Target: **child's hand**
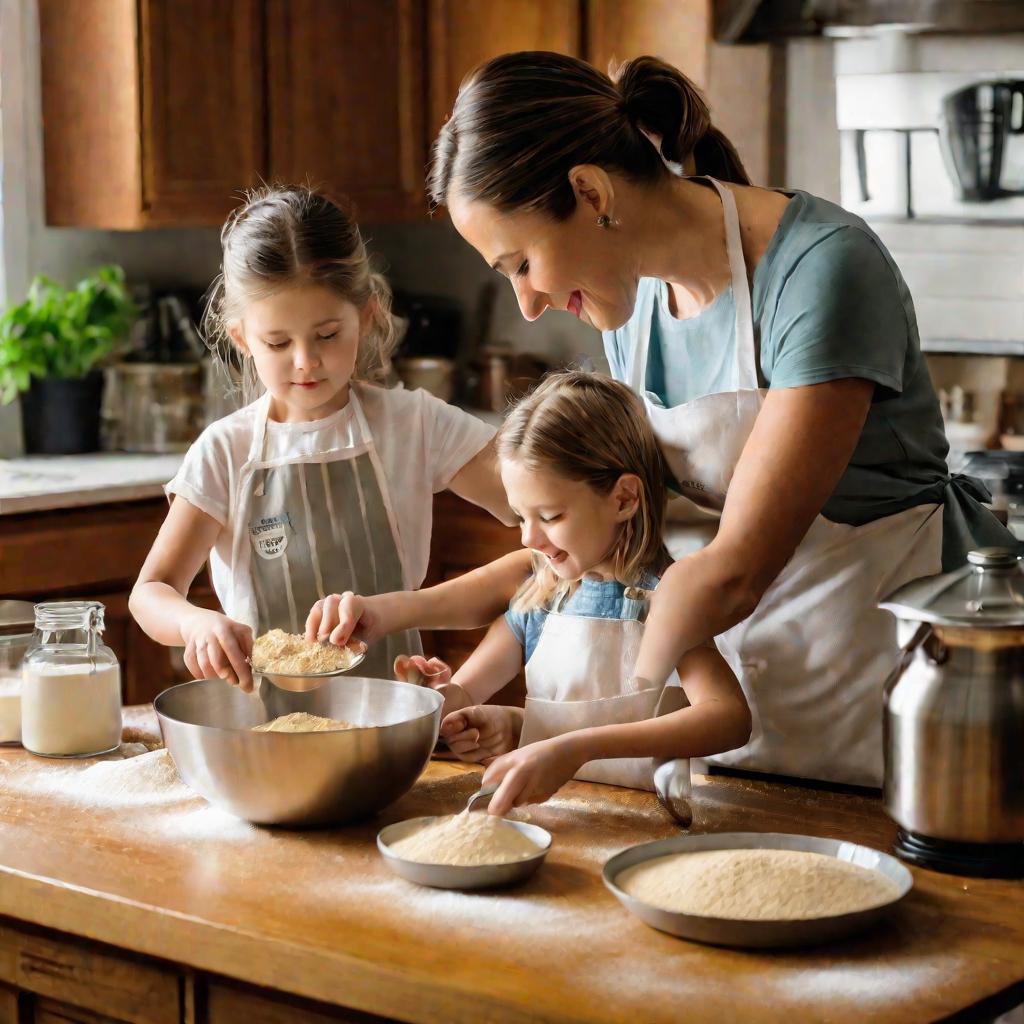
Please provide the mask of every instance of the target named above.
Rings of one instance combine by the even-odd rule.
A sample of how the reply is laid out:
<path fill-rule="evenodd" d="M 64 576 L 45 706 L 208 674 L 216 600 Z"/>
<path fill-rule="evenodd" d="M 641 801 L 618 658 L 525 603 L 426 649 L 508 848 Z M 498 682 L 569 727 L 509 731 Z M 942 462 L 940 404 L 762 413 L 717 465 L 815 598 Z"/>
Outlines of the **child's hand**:
<path fill-rule="evenodd" d="M 213 610 L 199 609 L 184 620 L 180 628 L 181 636 L 185 643 L 184 662 L 195 679 L 220 678 L 248 692 L 253 688 L 252 674 L 247 660 L 252 653 L 253 637 L 249 627 Z"/>
<path fill-rule="evenodd" d="M 398 680 L 428 687 L 442 694 L 444 701 L 441 711 L 442 719 L 452 712 L 470 706 L 474 701 L 460 685 L 451 682 L 452 670 L 445 662 L 435 657 L 428 659 L 421 655 L 408 656 L 399 654 L 394 661 L 394 674 Z"/>
<path fill-rule="evenodd" d="M 358 638 L 369 645 L 386 633 L 372 597 L 363 597 L 350 592 L 339 594 L 332 594 L 316 602 L 310 610 L 305 627 L 305 638 L 310 641 L 325 640 L 338 646 L 345 646 L 351 637 L 358 634 Z"/>
<path fill-rule="evenodd" d="M 497 816 L 504 816 L 514 807 L 526 804 L 543 802 L 555 794 L 566 782 L 570 781 L 586 760 L 570 734 L 532 743 L 508 753 L 492 762 L 484 773 L 482 785 L 498 783 L 499 788 L 489 802 L 488 812 Z"/>
<path fill-rule="evenodd" d="M 452 675 L 452 669 L 439 658 L 433 657 L 429 659 L 422 655 L 398 655 L 395 659 L 393 668 L 396 679 L 405 682 L 412 682 L 432 688 L 439 689 L 442 685 L 450 683 Z"/>
<path fill-rule="evenodd" d="M 521 733 L 523 717 L 522 709 L 493 705 L 474 705 L 449 713 L 441 723 L 440 736 L 446 740 L 450 749 L 462 760 L 479 763 L 487 763 L 494 758 L 515 749 Z"/>

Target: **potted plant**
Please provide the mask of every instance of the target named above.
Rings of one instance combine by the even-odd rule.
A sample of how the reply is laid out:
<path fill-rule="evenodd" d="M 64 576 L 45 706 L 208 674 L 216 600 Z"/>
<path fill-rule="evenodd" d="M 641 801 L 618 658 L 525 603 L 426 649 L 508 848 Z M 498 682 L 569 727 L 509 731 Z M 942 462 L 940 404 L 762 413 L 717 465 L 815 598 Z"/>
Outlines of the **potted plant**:
<path fill-rule="evenodd" d="M 0 402 L 8 404 L 20 394 L 25 450 L 30 453 L 67 454 L 98 450 L 103 375 L 99 365 L 128 342 L 128 334 L 139 313 L 125 286 L 123 269 L 105 265 L 68 290 L 42 275 L 34 278 L 25 301 L 9 307 L 0 318 Z"/>

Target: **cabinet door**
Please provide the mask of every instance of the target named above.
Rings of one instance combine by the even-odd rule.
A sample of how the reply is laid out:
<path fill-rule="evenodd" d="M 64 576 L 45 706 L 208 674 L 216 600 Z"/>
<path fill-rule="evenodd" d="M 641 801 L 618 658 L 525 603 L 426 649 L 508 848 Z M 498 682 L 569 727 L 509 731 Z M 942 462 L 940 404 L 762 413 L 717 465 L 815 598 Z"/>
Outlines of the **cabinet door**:
<path fill-rule="evenodd" d="M 581 54 L 580 4 L 575 0 L 429 0 L 430 77 L 430 129 L 432 140 L 452 110 L 460 84 L 465 76 L 483 62 L 501 53 L 523 50 L 548 50 L 577 55 Z"/>
<path fill-rule="evenodd" d="M 430 562 L 424 588 L 451 579 L 521 548 L 519 529 L 506 527 L 484 510 L 458 497 L 448 490 L 435 496 L 434 503 Z M 422 634 L 425 653 L 440 658 L 456 669 L 462 665 L 485 635 L 486 629 L 474 630 L 444 630 L 426 631 Z M 521 674 L 491 698 L 490 703 L 522 706 L 525 696 L 525 677 Z"/>
<path fill-rule="evenodd" d="M 219 224 L 238 200 L 239 189 L 256 184 L 266 169 L 262 89 L 262 24 L 260 0 L 139 0 L 143 133 L 143 201 L 148 223 Z"/>
<path fill-rule="evenodd" d="M 629 0 L 628 4 L 617 0 L 587 0 L 587 60 L 604 71 L 628 59 L 643 55 L 654 55 L 679 68 L 698 85 L 703 87 L 707 80 L 707 59 L 711 12 L 709 0 Z"/>
<path fill-rule="evenodd" d="M 422 5 L 414 0 L 267 0 L 267 73 L 271 175 L 275 180 L 306 183 L 344 193 L 354 201 L 361 221 L 397 220 L 424 212 L 425 141 L 423 111 L 424 79 Z"/>

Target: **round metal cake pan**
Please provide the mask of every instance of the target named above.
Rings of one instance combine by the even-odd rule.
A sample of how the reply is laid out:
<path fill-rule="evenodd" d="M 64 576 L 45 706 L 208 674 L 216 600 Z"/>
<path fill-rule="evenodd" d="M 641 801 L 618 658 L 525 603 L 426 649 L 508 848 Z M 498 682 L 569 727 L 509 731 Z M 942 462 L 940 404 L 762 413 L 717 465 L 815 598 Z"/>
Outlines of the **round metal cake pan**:
<path fill-rule="evenodd" d="M 741 948 L 779 948 L 815 945 L 839 940 L 869 927 L 879 921 L 911 891 L 913 880 L 910 871 L 892 856 L 872 848 L 847 841 L 780 833 L 713 833 L 703 835 L 681 836 L 631 847 L 610 858 L 603 868 L 603 880 L 609 889 L 624 906 L 651 927 L 692 941 Z M 700 916 L 661 909 L 631 896 L 618 886 L 616 880 L 623 871 L 641 863 L 671 854 L 735 849 L 774 849 L 818 853 L 877 872 L 896 884 L 897 894 L 886 903 L 861 911 L 795 920 L 754 920 Z"/>

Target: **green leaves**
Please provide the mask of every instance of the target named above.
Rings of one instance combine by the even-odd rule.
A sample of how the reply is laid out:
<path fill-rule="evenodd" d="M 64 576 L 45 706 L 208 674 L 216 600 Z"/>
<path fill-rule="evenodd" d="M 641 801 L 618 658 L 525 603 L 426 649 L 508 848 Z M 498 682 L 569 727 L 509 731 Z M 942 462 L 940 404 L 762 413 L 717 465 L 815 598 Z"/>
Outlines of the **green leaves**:
<path fill-rule="evenodd" d="M 24 302 L 9 307 L 0 318 L 0 403 L 6 404 L 30 387 L 33 378 L 81 378 L 106 358 L 127 343 L 129 330 L 139 314 L 125 285 L 123 269 L 114 265 L 102 267 L 82 280 L 73 289 L 66 289 L 41 274 L 34 279 Z"/>

